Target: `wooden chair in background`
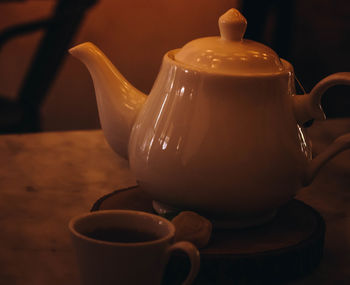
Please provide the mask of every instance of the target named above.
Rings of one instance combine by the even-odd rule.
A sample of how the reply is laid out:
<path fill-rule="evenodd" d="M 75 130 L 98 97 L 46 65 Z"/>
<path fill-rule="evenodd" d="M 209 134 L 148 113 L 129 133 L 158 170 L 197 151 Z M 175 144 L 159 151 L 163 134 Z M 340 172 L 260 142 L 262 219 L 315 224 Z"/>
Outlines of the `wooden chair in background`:
<path fill-rule="evenodd" d="M 51 16 L 47 18 L 16 25 L 0 31 L 0 50 L 9 41 L 17 37 L 29 34 L 40 30 L 44 31 L 43 35 L 33 56 L 32 61 L 25 75 L 15 100 L 8 99 L 0 95 L 0 133 L 15 133 L 36 132 L 40 131 L 40 107 L 51 86 L 67 52 L 72 40 L 84 18 L 85 12 L 95 4 L 99 0 L 58 0 Z M 24 0 L 12 0 L 13 2 L 24 2 Z M 0 4 L 5 0 L 0 0 Z"/>

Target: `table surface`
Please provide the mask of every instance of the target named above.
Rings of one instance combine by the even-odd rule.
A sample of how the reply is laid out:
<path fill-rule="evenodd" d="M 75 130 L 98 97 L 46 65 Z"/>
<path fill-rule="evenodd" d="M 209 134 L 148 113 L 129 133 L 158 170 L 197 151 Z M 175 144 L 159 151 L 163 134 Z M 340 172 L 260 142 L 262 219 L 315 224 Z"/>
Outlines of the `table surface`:
<path fill-rule="evenodd" d="M 67 226 L 69 219 L 78 214 L 89 211 L 93 203 L 100 197 L 114 190 L 135 185 L 135 180 L 129 169 L 127 161 L 112 152 L 100 130 L 92 130 L 16 135 L 0 135 L 0 284 L 33 285 L 41 284 L 62 285 L 79 284 L 78 273 L 74 253 L 70 241 Z M 290 283 L 294 285 L 319 284 L 350 284 L 350 151 L 346 151 L 333 159 L 322 169 L 311 186 L 303 189 L 298 193 L 297 197 L 318 210 L 326 220 L 327 228 L 324 257 L 319 268 L 306 278 Z M 350 119 L 338 119 L 315 123 L 308 131 L 313 141 L 313 149 L 316 154 L 326 147 L 335 137 L 350 131 Z"/>

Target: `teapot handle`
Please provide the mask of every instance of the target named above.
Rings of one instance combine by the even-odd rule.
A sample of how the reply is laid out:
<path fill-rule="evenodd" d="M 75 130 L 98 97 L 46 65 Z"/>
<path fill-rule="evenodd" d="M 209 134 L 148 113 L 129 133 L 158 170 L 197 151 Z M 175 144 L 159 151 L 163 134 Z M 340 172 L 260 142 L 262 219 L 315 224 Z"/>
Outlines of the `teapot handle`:
<path fill-rule="evenodd" d="M 325 78 L 315 85 L 309 94 L 300 96 L 293 96 L 294 111 L 298 124 L 302 125 L 311 120 L 315 119 L 322 120 L 327 119 L 320 104 L 322 96 L 327 89 L 336 85 L 350 85 L 350 72 L 342 72 L 333 74 Z M 350 133 L 348 133 L 339 137 L 322 152 L 313 159 L 306 170 L 303 181 L 303 185 L 306 186 L 310 184 L 322 166 L 339 153 L 350 148 Z"/>

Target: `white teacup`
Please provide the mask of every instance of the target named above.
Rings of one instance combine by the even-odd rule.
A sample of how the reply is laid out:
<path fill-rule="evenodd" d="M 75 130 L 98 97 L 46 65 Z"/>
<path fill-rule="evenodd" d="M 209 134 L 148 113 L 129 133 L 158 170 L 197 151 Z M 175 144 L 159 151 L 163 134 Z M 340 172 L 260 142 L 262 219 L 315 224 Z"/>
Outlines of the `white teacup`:
<path fill-rule="evenodd" d="M 82 284 L 87 285 L 147 285 L 157 285 L 161 284 L 164 270 L 171 253 L 176 250 L 181 250 L 187 254 L 191 263 L 191 270 L 183 284 L 188 285 L 192 283 L 198 272 L 200 264 L 199 252 L 194 245 L 188 242 L 173 243 L 175 228 L 171 222 L 159 216 L 143 212 L 127 210 L 105 210 L 84 214 L 74 218 L 68 223 L 73 243 L 76 250 L 78 263 L 80 271 Z"/>

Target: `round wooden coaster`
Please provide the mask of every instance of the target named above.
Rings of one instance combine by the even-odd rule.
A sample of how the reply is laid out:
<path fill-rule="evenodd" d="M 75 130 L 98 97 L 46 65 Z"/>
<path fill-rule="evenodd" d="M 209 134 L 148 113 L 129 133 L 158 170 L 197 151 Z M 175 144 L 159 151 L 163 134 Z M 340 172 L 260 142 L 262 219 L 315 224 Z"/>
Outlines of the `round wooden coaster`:
<path fill-rule="evenodd" d="M 261 226 L 251 228 L 234 230 L 215 230 L 207 247 L 200 250 L 201 256 L 201 268 L 194 284 L 280 284 L 303 277 L 308 274 L 319 265 L 323 252 L 325 232 L 325 222 L 321 215 L 315 210 L 299 200 L 292 200 L 279 210 L 276 216 L 272 221 Z M 152 206 L 152 199 L 144 193 L 137 187 L 132 187 L 113 192 L 99 199 L 92 207 L 92 211 L 108 209 L 128 209 L 144 211 L 154 213 Z M 189 263 L 186 257 L 180 254 L 171 258 L 165 277 L 164 284 L 180 284 L 188 272 Z"/>

